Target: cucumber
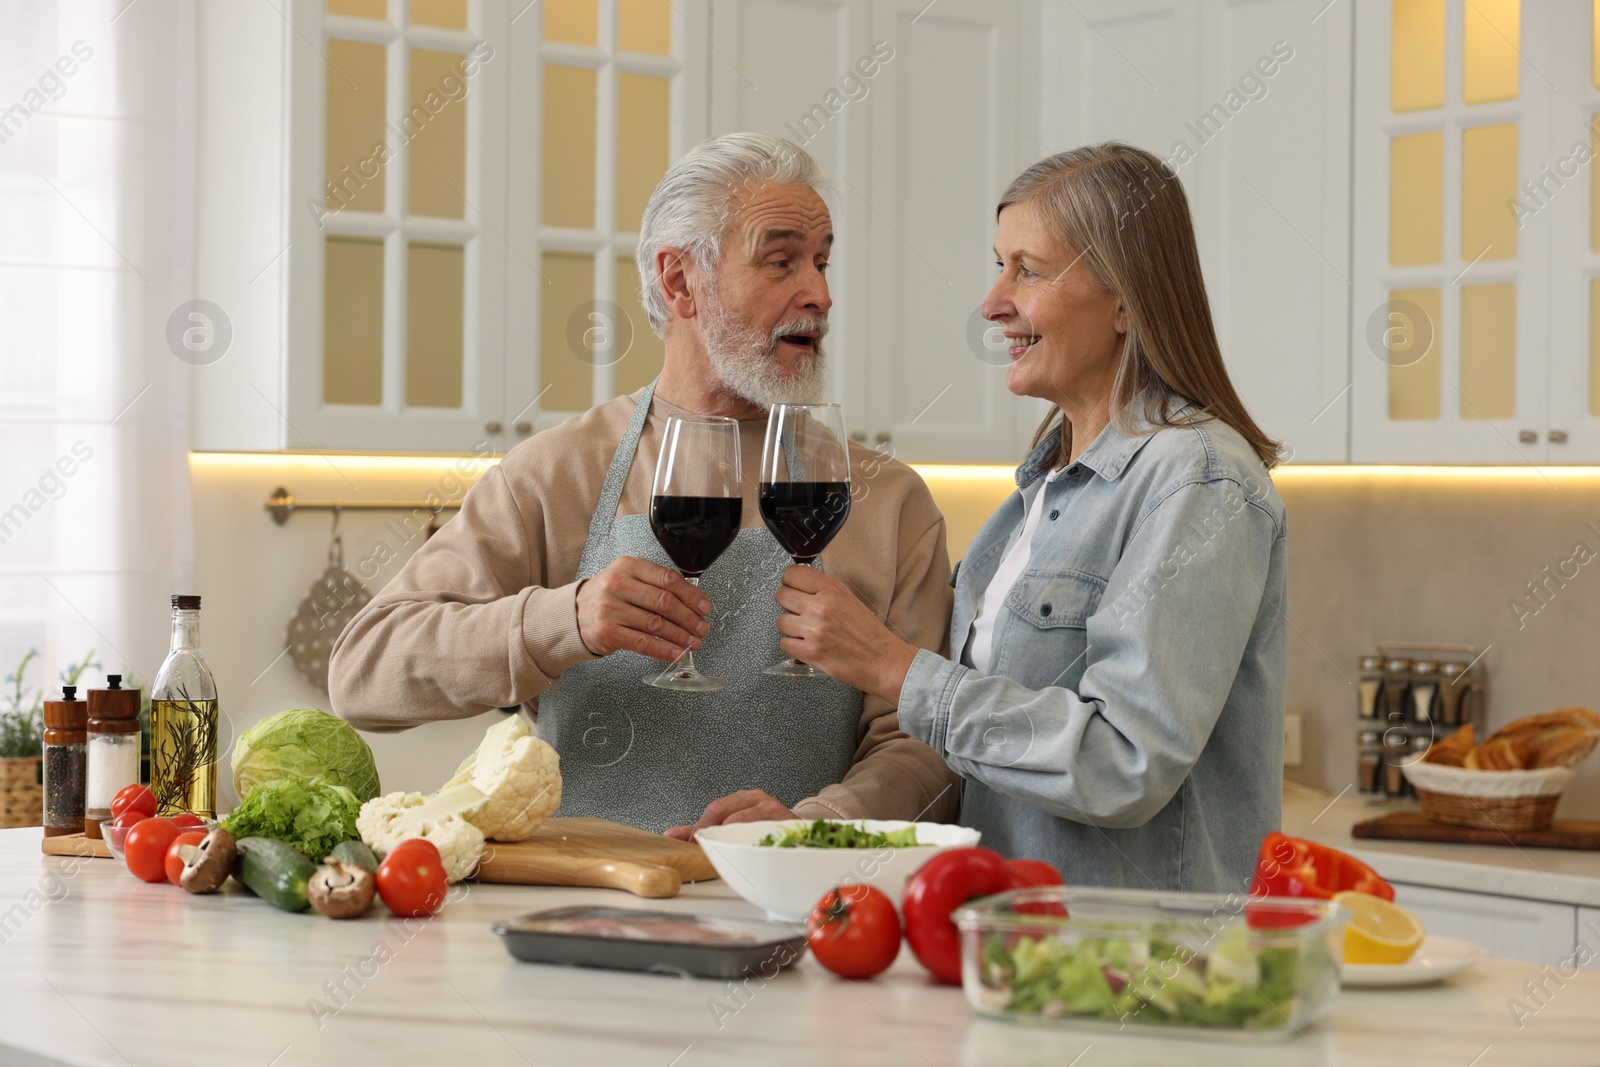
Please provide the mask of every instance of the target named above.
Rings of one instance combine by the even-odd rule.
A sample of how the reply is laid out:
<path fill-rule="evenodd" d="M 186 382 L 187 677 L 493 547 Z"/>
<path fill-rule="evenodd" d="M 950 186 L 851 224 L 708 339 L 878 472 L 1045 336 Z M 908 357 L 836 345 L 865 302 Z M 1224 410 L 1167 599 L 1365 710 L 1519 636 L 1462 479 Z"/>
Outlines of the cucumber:
<path fill-rule="evenodd" d="M 379 860 L 371 848 L 359 839 L 351 839 L 338 844 L 326 858 L 357 866 L 375 874 L 379 865 Z"/>
<path fill-rule="evenodd" d="M 287 843 L 264 837 L 248 837 L 237 842 L 238 857 L 235 875 L 248 889 L 277 907 L 293 912 L 308 910 L 307 883 L 317 867 L 306 855 Z"/>

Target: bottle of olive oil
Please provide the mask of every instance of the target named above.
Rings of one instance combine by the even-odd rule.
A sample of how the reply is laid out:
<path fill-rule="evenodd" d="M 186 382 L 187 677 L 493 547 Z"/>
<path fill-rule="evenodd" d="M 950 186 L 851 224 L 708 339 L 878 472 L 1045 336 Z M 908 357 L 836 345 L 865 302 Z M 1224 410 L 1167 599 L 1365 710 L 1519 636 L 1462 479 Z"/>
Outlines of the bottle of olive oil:
<path fill-rule="evenodd" d="M 201 599 L 199 595 L 172 595 L 171 646 L 151 689 L 151 788 L 157 802 L 158 814 L 164 816 L 187 812 L 209 818 L 215 818 L 219 706 L 213 675 L 200 654 L 199 615 Z"/>

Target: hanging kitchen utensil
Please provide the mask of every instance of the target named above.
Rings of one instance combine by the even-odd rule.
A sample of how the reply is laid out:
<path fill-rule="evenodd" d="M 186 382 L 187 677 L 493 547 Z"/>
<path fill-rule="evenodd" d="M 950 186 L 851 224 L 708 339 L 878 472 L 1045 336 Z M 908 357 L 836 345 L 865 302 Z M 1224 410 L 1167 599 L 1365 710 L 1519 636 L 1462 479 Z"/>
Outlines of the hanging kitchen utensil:
<path fill-rule="evenodd" d="M 347 624 L 373 597 L 358 578 L 344 567 L 342 559 L 342 537 L 337 533 L 339 509 L 334 508 L 334 522 L 327 567 L 316 580 L 288 624 L 287 639 L 291 659 L 303 675 L 324 691 L 328 690 L 328 666 L 332 645 Z"/>

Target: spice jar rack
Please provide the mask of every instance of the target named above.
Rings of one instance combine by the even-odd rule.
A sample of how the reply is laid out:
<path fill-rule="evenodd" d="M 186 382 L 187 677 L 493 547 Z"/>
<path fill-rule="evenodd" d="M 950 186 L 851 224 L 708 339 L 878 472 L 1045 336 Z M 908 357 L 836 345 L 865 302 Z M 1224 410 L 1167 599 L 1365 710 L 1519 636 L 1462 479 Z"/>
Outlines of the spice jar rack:
<path fill-rule="evenodd" d="M 1377 643 L 1377 653 L 1359 657 L 1357 725 L 1358 785 L 1361 792 L 1394 798 L 1415 795 L 1400 768 L 1423 757 L 1431 745 L 1470 723 L 1481 729 L 1487 718 L 1487 673 L 1483 661 L 1488 650 L 1471 645 L 1387 641 Z"/>

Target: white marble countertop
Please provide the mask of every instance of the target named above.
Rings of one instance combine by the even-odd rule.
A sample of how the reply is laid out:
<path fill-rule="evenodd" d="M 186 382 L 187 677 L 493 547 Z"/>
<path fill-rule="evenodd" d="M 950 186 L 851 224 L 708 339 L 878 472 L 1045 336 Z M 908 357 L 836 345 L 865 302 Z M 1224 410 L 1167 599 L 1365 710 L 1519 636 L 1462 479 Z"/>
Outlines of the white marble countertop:
<path fill-rule="evenodd" d="M 1511 846 L 1475 845 L 1355 838 L 1350 835 L 1351 825 L 1397 810 L 1407 810 L 1398 805 L 1377 803 L 1350 792 L 1338 798 L 1289 783 L 1284 790 L 1283 832 L 1321 842 L 1356 855 L 1390 881 L 1600 908 L 1600 852 Z"/>
<path fill-rule="evenodd" d="M 1100 1065 L 1178 1063 L 1233 1067 L 1359 1064 L 1458 1067 L 1537 1063 L 1542 1067 L 1595 1063 L 1600 973 L 1570 979 L 1519 1029 L 1506 1003 L 1540 974 L 1535 966 L 1492 960 L 1444 984 L 1415 990 L 1344 991 L 1330 1017 L 1283 1043 L 1248 1045 L 1017 1026 L 975 1018 L 957 989 L 930 985 L 906 951 L 888 974 L 867 982 L 839 981 L 808 958 L 766 985 L 739 990 L 719 982 L 525 964 L 511 959 L 488 928 L 493 921 L 532 910 L 580 902 L 747 916 L 758 913 L 718 882 L 692 886 L 672 901 L 641 901 L 618 892 L 489 885 L 468 887 L 465 896 L 408 932 L 381 909 L 350 923 L 285 913 L 240 893 L 195 898 L 172 886 L 140 884 L 114 862 L 40 856 L 38 829 L 0 831 L 0 1063 L 281 1067 L 316 1064 L 609 1065 L 688 1067 L 704 1064 Z M 356 972 L 382 943 L 393 957 Z M 347 992 L 334 999 L 327 991 L 342 980 Z"/>

